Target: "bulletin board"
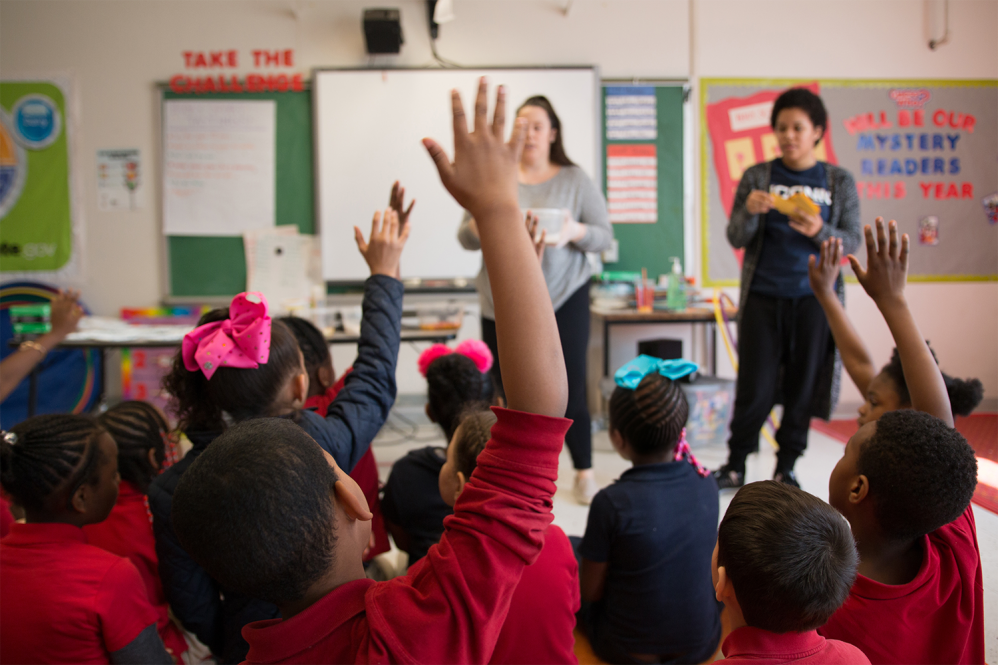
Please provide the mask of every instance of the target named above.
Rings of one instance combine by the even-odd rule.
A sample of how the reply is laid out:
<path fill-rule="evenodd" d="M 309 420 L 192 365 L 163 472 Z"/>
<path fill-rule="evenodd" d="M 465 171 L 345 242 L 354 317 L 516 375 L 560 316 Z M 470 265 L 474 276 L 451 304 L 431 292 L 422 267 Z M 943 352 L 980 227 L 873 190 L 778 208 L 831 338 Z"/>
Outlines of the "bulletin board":
<path fill-rule="evenodd" d="M 653 82 L 627 83 L 603 81 L 603 147 L 605 162 L 603 185 L 615 238 L 618 243 L 618 262 L 606 264 L 607 269 L 615 271 L 639 271 L 644 267 L 652 277 L 670 272 L 672 264 L 669 257 L 684 257 L 683 194 L 683 109 L 686 84 L 674 82 Z"/>
<path fill-rule="evenodd" d="M 312 130 L 312 103 L 310 90 L 298 92 L 178 94 L 165 89 L 162 100 L 182 99 L 235 101 L 240 100 L 272 100 L 276 102 L 275 204 L 275 225 L 296 224 L 303 235 L 315 233 L 314 214 Z M 242 236 L 165 236 L 169 274 L 169 295 L 176 297 L 232 296 L 246 289 L 246 268 Z"/>
<path fill-rule="evenodd" d="M 819 158 L 848 169 L 857 182 L 862 224 L 871 223 L 876 216 L 897 220 L 900 231 L 911 236 L 910 281 L 997 281 L 998 273 L 998 81 L 701 79 L 701 204 L 703 282 L 710 286 L 730 286 L 739 283 L 741 254 L 730 247 L 725 232 L 737 185 L 746 167 L 775 158 L 780 153 L 769 124 L 774 99 L 788 87 L 808 87 L 821 96 L 829 114 L 829 128 L 817 151 Z"/>

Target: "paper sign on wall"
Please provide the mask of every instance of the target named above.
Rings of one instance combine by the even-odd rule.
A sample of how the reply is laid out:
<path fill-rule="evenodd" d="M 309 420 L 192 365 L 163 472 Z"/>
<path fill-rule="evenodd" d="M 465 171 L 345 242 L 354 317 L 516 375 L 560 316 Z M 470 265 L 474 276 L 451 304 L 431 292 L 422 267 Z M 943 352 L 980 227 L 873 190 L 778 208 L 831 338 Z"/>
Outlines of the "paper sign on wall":
<path fill-rule="evenodd" d="M 609 216 L 612 223 L 655 223 L 658 219 L 658 208 L 657 189 L 658 185 L 657 154 L 656 144 L 607 145 L 607 192 Z"/>
<path fill-rule="evenodd" d="M 144 203 L 144 193 L 140 153 L 139 149 L 123 149 L 119 150 L 97 150 L 97 180 L 99 209 L 103 211 L 124 209 L 133 210 L 142 208 Z"/>
<path fill-rule="evenodd" d="M 255 101 L 210 101 L 168 100 L 165 104 L 164 232 L 168 235 L 207 236 L 235 236 L 249 230 L 271 227 L 275 222 L 275 144 L 276 104 L 273 100 Z"/>

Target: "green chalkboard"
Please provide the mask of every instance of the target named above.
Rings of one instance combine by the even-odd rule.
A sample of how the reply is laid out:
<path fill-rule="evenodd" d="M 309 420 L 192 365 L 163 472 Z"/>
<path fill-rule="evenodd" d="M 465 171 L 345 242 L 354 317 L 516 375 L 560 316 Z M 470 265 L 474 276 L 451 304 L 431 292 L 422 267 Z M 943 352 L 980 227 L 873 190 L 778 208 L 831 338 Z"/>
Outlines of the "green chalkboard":
<path fill-rule="evenodd" d="M 645 267 L 651 278 L 671 271 L 671 256 L 684 257 L 683 178 L 683 120 L 684 86 L 676 83 L 624 83 L 604 81 L 603 100 L 604 191 L 608 196 L 612 222 L 620 204 L 607 185 L 613 171 L 611 159 L 613 154 L 629 153 L 625 146 L 631 146 L 635 154 L 647 155 L 654 154 L 656 192 L 655 221 L 651 223 L 631 222 L 613 222 L 614 234 L 619 246 L 618 262 L 605 264 L 606 269 L 613 271 L 639 271 Z"/>
<path fill-rule="evenodd" d="M 312 111 L 311 90 L 301 92 L 214 94 L 179 94 L 168 91 L 163 92 L 164 101 L 176 99 L 195 100 L 274 100 L 276 104 L 275 196 L 275 221 L 277 225 L 297 224 L 301 233 L 313 234 L 315 230 L 313 184 Z M 245 256 L 242 237 L 167 236 L 170 296 L 178 297 L 231 296 L 244 290 L 246 286 Z"/>

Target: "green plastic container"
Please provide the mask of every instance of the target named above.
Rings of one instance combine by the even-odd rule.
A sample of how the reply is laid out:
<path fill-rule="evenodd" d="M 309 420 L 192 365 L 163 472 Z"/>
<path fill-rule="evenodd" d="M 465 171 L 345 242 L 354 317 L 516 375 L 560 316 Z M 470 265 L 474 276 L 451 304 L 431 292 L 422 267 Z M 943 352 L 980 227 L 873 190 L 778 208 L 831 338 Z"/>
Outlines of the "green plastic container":
<path fill-rule="evenodd" d="M 51 304 L 35 304 L 31 305 L 10 306 L 9 313 L 13 330 L 16 336 L 32 334 L 45 334 L 51 331 Z"/>

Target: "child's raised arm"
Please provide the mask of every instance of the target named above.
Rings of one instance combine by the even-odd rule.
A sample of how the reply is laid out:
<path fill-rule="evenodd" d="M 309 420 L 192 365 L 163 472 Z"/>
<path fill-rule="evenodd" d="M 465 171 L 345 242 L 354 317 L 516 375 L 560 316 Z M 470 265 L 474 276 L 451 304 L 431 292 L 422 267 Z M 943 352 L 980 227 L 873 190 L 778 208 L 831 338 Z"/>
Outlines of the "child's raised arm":
<path fill-rule="evenodd" d="M 474 130 L 469 133 L 461 98 L 455 89 L 452 93 L 455 156 L 451 164 L 442 148 L 430 138 L 423 141 L 435 163 L 444 186 L 477 222 L 484 260 L 491 281 L 500 360 L 508 406 L 511 409 L 558 417 L 564 416 L 567 400 L 567 379 L 556 321 L 544 278 L 531 239 L 522 230 L 523 219 L 519 210 L 517 168 L 525 136 L 525 121 L 517 120 L 509 143 L 503 143 L 505 116 L 505 92 L 500 85 L 492 124 L 487 122 L 487 87 L 484 77 L 480 82 L 476 101 Z"/>
<path fill-rule="evenodd" d="M 953 423 L 952 411 L 942 374 L 908 307 L 903 293 L 906 280 L 909 251 L 909 238 L 906 233 L 899 240 L 897 222 L 890 220 L 889 230 L 879 216 L 876 220 L 876 238 L 869 224 L 864 227 L 869 264 L 865 270 L 861 267 L 857 258 L 851 253 L 848 258 L 860 283 L 877 305 L 890 329 L 900 357 L 905 379 L 911 399 L 912 408 L 933 415 L 952 427 Z"/>
<path fill-rule="evenodd" d="M 811 255 L 809 259 L 809 281 L 816 298 L 824 311 L 836 345 L 839 351 L 846 370 L 861 394 L 865 395 L 877 371 L 868 350 L 853 326 L 835 291 L 835 284 L 839 274 L 842 254 L 842 242 L 840 238 L 830 238 L 821 243 L 819 256 Z"/>

